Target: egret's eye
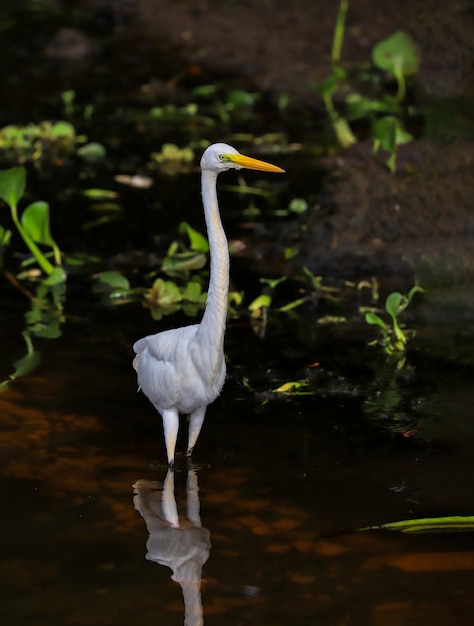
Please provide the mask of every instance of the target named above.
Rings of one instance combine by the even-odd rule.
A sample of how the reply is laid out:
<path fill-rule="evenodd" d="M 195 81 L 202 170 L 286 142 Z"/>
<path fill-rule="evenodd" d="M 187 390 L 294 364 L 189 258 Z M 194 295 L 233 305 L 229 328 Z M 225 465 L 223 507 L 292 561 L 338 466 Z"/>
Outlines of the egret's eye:
<path fill-rule="evenodd" d="M 219 157 L 220 160 L 224 162 L 230 161 L 229 160 L 229 159 L 227 155 L 225 154 L 220 154 Z"/>

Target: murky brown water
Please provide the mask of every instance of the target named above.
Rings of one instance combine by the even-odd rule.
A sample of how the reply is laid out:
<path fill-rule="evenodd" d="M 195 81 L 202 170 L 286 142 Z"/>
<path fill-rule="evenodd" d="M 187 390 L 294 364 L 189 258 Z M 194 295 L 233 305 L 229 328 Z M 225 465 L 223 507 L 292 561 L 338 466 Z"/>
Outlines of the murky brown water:
<path fill-rule="evenodd" d="M 188 624 L 225 625 L 318 625 L 391 626 L 467 624 L 473 610 L 474 537 L 468 534 L 404 535 L 384 532 L 356 533 L 356 528 L 414 517 L 472 513 L 474 433 L 472 423 L 473 393 L 465 369 L 445 367 L 438 377 L 419 363 L 419 388 L 424 404 L 420 437 L 391 437 L 362 418 L 357 400 L 342 392 L 290 401 L 271 401 L 263 407 L 245 396 L 239 383 L 243 373 L 238 358 L 242 352 L 253 351 L 254 361 L 246 367 L 254 378 L 272 350 L 272 331 L 263 343 L 241 328 L 229 327 L 228 344 L 230 378 L 221 398 L 211 407 L 195 453 L 196 470 L 186 472 L 183 458 L 175 474 L 166 474 L 161 465 L 165 457 L 160 420 L 144 396 L 137 395 L 129 345 L 149 322 L 147 311 L 120 310 L 68 325 L 63 338 L 45 344 L 42 364 L 33 374 L 12 384 L 0 397 L 1 476 L 3 549 L 0 564 L 2 622 L 17 626 L 92 624 L 183 624 L 186 598 Z M 3 343 L 13 355 L 22 348 L 10 336 Z M 16 327 L 12 315 L 3 328 Z"/>

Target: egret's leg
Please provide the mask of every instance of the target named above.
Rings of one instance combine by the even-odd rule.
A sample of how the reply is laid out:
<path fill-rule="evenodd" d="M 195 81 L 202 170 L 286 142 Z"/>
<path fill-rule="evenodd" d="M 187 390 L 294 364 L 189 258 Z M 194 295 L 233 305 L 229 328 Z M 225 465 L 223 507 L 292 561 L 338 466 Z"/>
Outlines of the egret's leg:
<path fill-rule="evenodd" d="M 172 527 L 177 528 L 179 527 L 177 508 L 174 490 L 174 472 L 171 468 L 167 473 L 163 486 L 162 499 L 162 508 L 165 517 Z"/>
<path fill-rule="evenodd" d="M 187 517 L 192 522 L 194 527 L 201 527 L 200 510 L 199 490 L 198 483 L 198 477 L 196 471 L 192 469 L 188 471 L 186 492 L 187 494 Z"/>
<path fill-rule="evenodd" d="M 168 460 L 168 465 L 173 466 L 174 464 L 174 460 L 177 437 L 179 426 L 179 418 L 178 411 L 172 407 L 171 409 L 161 410 L 166 448 Z"/>
<path fill-rule="evenodd" d="M 206 411 L 207 406 L 202 406 L 195 410 L 190 416 L 189 421 L 189 425 L 188 446 L 186 454 L 190 456 L 200 433 L 204 419 Z"/>

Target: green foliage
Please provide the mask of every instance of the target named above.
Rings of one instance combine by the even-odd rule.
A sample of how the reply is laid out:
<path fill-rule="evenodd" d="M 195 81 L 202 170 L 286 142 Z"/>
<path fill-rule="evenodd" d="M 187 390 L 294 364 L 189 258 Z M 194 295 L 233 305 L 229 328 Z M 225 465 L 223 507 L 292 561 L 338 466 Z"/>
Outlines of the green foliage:
<path fill-rule="evenodd" d="M 385 304 L 385 310 L 391 320 L 387 322 L 374 311 L 370 310 L 365 312 L 365 320 L 367 324 L 376 325 L 380 328 L 382 336 L 380 340 L 373 341 L 368 345 L 381 345 L 385 353 L 389 355 L 396 354 L 402 355 L 405 351 L 407 347 L 408 340 L 415 335 L 415 331 L 406 329 L 402 325 L 399 320 L 399 317 L 409 305 L 415 293 L 425 291 L 420 287 L 415 285 L 406 296 L 398 292 L 393 292 L 388 295 Z"/>
<path fill-rule="evenodd" d="M 61 266 L 61 255 L 58 247 L 50 232 L 49 207 L 47 203 L 39 201 L 33 203 L 26 207 L 20 219 L 18 215 L 18 204 L 22 198 L 26 187 L 26 173 L 24 167 L 16 167 L 8 170 L 0 171 L 0 198 L 9 206 L 13 223 L 38 264 L 45 274 L 49 276 L 54 272 L 55 268 L 38 246 L 42 245 L 52 249 L 56 266 Z M 55 276 L 59 276 L 58 271 Z"/>
<path fill-rule="evenodd" d="M 77 154 L 86 161 L 94 163 L 101 160 L 105 158 L 106 154 L 106 150 L 104 146 L 97 142 L 91 142 L 84 145 L 77 149 Z"/>
<path fill-rule="evenodd" d="M 395 173 L 396 169 L 396 158 L 398 147 L 413 140 L 413 136 L 404 129 L 399 119 L 393 116 L 387 116 L 380 118 L 373 118 L 372 123 L 373 153 L 377 153 L 379 149 L 389 152 L 389 156 L 386 162 L 386 164 L 391 173 Z"/>
<path fill-rule="evenodd" d="M 447 532 L 470 532 L 474 531 L 474 516 L 450 516 L 448 517 L 428 518 L 412 519 L 388 523 L 380 525 L 367 527 L 358 529 L 358 531 L 379 530 L 386 530 L 397 531 L 409 534 L 413 534 Z"/>
<path fill-rule="evenodd" d="M 45 339 L 54 339 L 61 335 L 61 326 L 65 320 L 63 308 L 65 293 L 65 283 L 61 268 L 55 268 L 52 274 L 46 279 L 37 284 L 35 294 L 30 296 L 30 308 L 25 314 L 25 329 L 22 334 L 26 345 L 26 354 L 13 363 L 13 371 L 6 380 L 0 383 L 0 391 L 7 389 L 11 381 L 26 376 L 37 367 L 41 360 L 41 353 L 35 348 L 33 339 L 37 337 Z M 62 276 L 54 276 L 58 270 Z"/>
<path fill-rule="evenodd" d="M 194 160 L 194 153 L 192 149 L 188 147 L 180 148 L 175 144 L 169 143 L 164 143 L 160 152 L 155 152 L 151 153 L 152 164 L 157 164 L 160 168 L 161 172 L 170 175 L 175 175 L 186 170 L 187 167 L 189 169 Z"/>
<path fill-rule="evenodd" d="M 241 121 L 248 119 L 256 102 L 260 98 L 259 94 L 253 93 L 237 88 L 229 88 L 225 86 L 217 84 L 209 84 L 196 87 L 192 92 L 194 96 L 205 104 L 208 103 L 212 106 L 212 115 L 218 118 L 222 123 L 227 124 L 233 119 Z"/>
<path fill-rule="evenodd" d="M 62 265 L 61 252 L 51 233 L 49 206 L 47 202 L 37 201 L 28 204 L 19 217 L 18 206 L 23 197 L 26 187 L 26 173 L 24 167 L 17 167 L 0 171 L 0 199 L 10 208 L 11 220 L 31 253 L 34 262 L 36 262 L 44 274 L 36 287 L 36 294 L 30 297 L 31 306 L 25 315 L 26 329 L 23 334 L 27 347 L 27 354 L 14 364 L 14 371 L 8 379 L 13 380 L 30 372 L 39 362 L 39 354 L 34 348 L 31 335 L 46 338 L 55 338 L 61 334 L 61 325 L 64 321 L 63 309 L 66 275 Z M 9 242 L 9 231 L 0 227 L 0 239 L 5 246 Z M 44 253 L 40 247 L 50 248 L 50 253 Z M 9 381 L 0 384 L 0 389 L 5 389 Z M 54 265 L 48 260 L 51 253 L 54 259 Z M 30 264 L 31 259 L 22 263 L 26 267 Z M 12 283 L 17 284 L 13 278 Z M 31 273 L 26 272 L 27 277 Z"/>
<path fill-rule="evenodd" d="M 398 89 L 396 100 L 401 101 L 405 96 L 406 90 L 405 77 L 411 75 L 418 73 L 420 68 L 420 52 L 418 46 L 410 36 L 403 31 L 398 31 L 377 44 L 372 51 L 372 59 L 375 66 L 393 75 L 397 81 L 398 85 Z"/>
<path fill-rule="evenodd" d="M 0 160 L 8 162 L 26 163 L 31 161 L 37 163 L 46 158 L 53 163 L 60 161 L 75 150 L 76 140 L 75 128 L 68 122 L 62 120 L 55 122 L 43 121 L 38 124 L 30 124 L 26 126 L 9 125 L 0 129 Z"/>
<path fill-rule="evenodd" d="M 179 226 L 179 232 L 184 233 L 188 236 L 191 249 L 206 254 L 209 252 L 209 245 L 206 237 L 194 229 L 186 222 L 182 222 Z"/>
<path fill-rule="evenodd" d="M 11 381 L 18 379 L 27 375 L 37 367 L 41 360 L 41 353 L 35 349 L 30 335 L 27 331 L 23 331 L 23 336 L 26 346 L 26 354 L 22 357 L 13 363 L 14 371 L 9 376 L 7 380 L 2 381 L 0 384 L 0 392 L 7 389 Z"/>
<path fill-rule="evenodd" d="M 412 140 L 412 135 L 405 130 L 402 120 L 404 113 L 402 106 L 406 93 L 406 77 L 418 73 L 420 65 L 420 55 L 418 46 L 406 32 L 399 31 L 374 46 L 372 56 L 374 67 L 385 72 L 387 76 L 392 76 L 397 80 L 398 89 L 395 97 L 387 94 L 374 93 L 369 96 L 362 95 L 352 89 L 349 82 L 349 75 L 340 62 L 345 30 L 345 20 L 348 8 L 348 0 L 341 0 L 333 37 L 332 56 L 332 70 L 330 75 L 316 86 L 317 92 L 321 95 L 338 142 L 345 149 L 357 141 L 348 121 L 369 120 L 375 155 L 380 148 L 390 154 L 385 164 L 393 174 L 396 170 L 396 159 L 399 146 Z M 346 116 L 335 109 L 334 98 L 338 93 L 345 94 Z"/>
<path fill-rule="evenodd" d="M 85 160 L 93 162 L 104 158 L 106 154 L 105 148 L 102 144 L 95 142 L 86 143 L 78 148 L 76 147 L 88 139 L 83 136 L 77 136 L 75 128 L 70 122 L 62 120 L 54 122 L 44 120 L 38 124 L 18 125 L 10 125 L 0 128 L 0 162 L 24 164 L 31 162 L 37 167 L 41 167 L 44 163 L 61 165 L 66 156 L 76 153 Z"/>

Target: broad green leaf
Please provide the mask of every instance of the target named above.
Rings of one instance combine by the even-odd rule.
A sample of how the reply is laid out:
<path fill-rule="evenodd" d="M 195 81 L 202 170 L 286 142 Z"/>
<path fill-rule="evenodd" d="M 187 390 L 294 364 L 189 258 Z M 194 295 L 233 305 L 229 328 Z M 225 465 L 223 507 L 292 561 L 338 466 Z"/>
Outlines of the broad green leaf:
<path fill-rule="evenodd" d="M 24 167 L 17 167 L 6 170 L 0 171 L 0 198 L 4 200 L 10 207 L 16 207 L 23 195 L 26 187 L 26 172 Z"/>
<path fill-rule="evenodd" d="M 114 289 L 121 290 L 130 290 L 130 285 L 129 280 L 124 276 L 118 272 L 114 271 L 104 271 L 99 274 L 99 279 L 101 282 L 106 284 Z"/>
<path fill-rule="evenodd" d="M 270 295 L 262 294 L 256 298 L 249 304 L 248 309 L 251 311 L 256 311 L 264 307 L 269 308 L 272 300 Z"/>
<path fill-rule="evenodd" d="M 382 70 L 394 73 L 401 71 L 405 76 L 417 73 L 420 67 L 420 54 L 419 47 L 410 35 L 403 31 L 397 31 L 397 32 L 375 45 L 372 51 L 372 59 L 374 64 Z"/>
<path fill-rule="evenodd" d="M 100 160 L 106 156 L 106 151 L 105 147 L 101 144 L 96 142 L 92 142 L 86 144 L 78 149 L 77 152 L 84 160 L 89 161 L 96 161 Z"/>
<path fill-rule="evenodd" d="M 190 242 L 191 249 L 199 252 L 206 253 L 209 251 L 209 245 L 206 237 L 199 232 L 193 228 L 186 222 L 182 222 L 179 227 L 179 232 L 185 232 L 189 238 Z"/>
<path fill-rule="evenodd" d="M 386 300 L 385 307 L 388 313 L 395 319 L 407 306 L 408 302 L 405 296 L 398 292 L 393 292 L 388 295 Z"/>
<path fill-rule="evenodd" d="M 68 122 L 64 121 L 55 122 L 51 128 L 51 132 L 55 138 L 69 138 L 73 139 L 75 136 L 75 129 L 73 125 Z"/>
<path fill-rule="evenodd" d="M 47 202 L 41 201 L 36 201 L 27 206 L 23 212 L 21 218 L 22 225 L 28 234 L 34 242 L 45 245 L 54 246 L 55 244 L 50 232 L 49 206 Z"/>

